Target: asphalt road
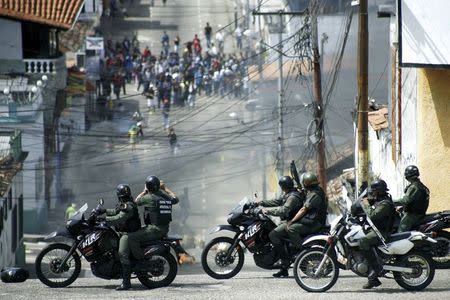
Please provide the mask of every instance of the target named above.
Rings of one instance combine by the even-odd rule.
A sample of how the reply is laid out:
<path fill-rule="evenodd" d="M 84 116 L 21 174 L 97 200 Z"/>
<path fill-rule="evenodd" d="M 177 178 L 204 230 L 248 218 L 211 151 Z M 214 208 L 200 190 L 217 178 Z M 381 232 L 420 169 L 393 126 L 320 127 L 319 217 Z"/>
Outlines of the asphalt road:
<path fill-rule="evenodd" d="M 382 278 L 383 286 L 369 291 L 362 290 L 361 286 L 365 283 L 365 279 L 353 276 L 349 271 L 342 272 L 335 286 L 325 293 L 307 293 L 298 286 L 292 276 L 284 279 L 274 279 L 269 271 L 248 271 L 244 270 L 234 278 L 227 280 L 215 280 L 204 274 L 188 275 L 178 275 L 170 286 L 163 288 L 151 290 L 144 289 L 137 280 L 132 280 L 133 289 L 127 292 L 117 292 L 113 289 L 120 281 L 107 281 L 95 278 L 79 278 L 70 287 L 59 289 L 52 289 L 45 286 L 38 280 L 34 279 L 18 284 L 8 284 L 0 283 L 0 299 L 4 300 L 15 299 L 121 299 L 247 299 L 331 299 L 335 300 L 342 299 L 348 300 L 353 299 L 377 300 L 382 299 L 450 299 L 450 287 L 448 279 L 450 275 L 450 271 L 446 270 L 437 272 L 434 280 L 428 288 L 421 292 L 407 292 L 401 288 L 392 280 Z"/>

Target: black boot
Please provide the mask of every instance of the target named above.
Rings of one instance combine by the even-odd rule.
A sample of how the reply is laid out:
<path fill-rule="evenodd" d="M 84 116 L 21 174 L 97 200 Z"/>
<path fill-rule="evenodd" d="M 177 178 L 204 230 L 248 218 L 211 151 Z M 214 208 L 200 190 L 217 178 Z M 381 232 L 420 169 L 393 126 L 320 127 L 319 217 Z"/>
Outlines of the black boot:
<path fill-rule="evenodd" d="M 363 287 L 363 289 L 371 289 L 371 288 L 380 286 L 382 283 L 379 281 L 378 276 L 378 272 L 372 268 L 371 267 L 368 277 L 368 281 Z"/>
<path fill-rule="evenodd" d="M 288 268 L 282 267 L 279 272 L 273 274 L 273 277 L 279 278 L 282 277 L 287 277 L 289 276 L 288 272 Z"/>
<path fill-rule="evenodd" d="M 382 267 L 378 264 L 378 260 L 372 249 L 371 250 L 364 253 L 364 255 L 367 259 L 369 268 L 368 281 L 363 287 L 363 289 L 370 289 L 374 287 L 380 286 L 382 283 L 379 281 L 378 276 L 382 269 Z"/>
<path fill-rule="evenodd" d="M 131 288 L 131 284 L 130 280 L 131 276 L 131 269 L 130 265 L 122 265 L 122 282 L 120 286 L 116 287 L 116 290 L 119 291 L 128 290 Z"/>

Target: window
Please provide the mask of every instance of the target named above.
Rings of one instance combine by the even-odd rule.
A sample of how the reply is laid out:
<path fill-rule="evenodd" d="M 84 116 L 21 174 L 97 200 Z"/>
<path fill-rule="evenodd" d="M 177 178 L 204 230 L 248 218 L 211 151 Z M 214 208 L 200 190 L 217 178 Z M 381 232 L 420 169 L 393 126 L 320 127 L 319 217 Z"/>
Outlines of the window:
<path fill-rule="evenodd" d="M 18 233 L 18 237 L 20 241 L 23 237 L 23 221 L 24 223 L 23 214 L 23 195 L 21 194 L 18 199 L 18 221 L 17 219 L 18 225 L 18 229 L 19 227 Z"/>
<path fill-rule="evenodd" d="M 10 188 L 8 192 L 8 207 L 10 211 L 12 208 L 12 189 Z"/>
<path fill-rule="evenodd" d="M 17 205 L 15 205 L 12 211 L 12 225 L 11 234 L 12 232 L 11 239 L 11 251 L 14 253 L 17 247 Z"/>

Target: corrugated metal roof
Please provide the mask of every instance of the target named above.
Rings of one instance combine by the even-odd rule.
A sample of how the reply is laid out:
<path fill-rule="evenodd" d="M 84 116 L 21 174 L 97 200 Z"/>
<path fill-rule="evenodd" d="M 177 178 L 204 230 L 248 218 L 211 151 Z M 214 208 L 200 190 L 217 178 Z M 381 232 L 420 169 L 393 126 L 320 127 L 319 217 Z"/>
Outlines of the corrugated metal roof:
<path fill-rule="evenodd" d="M 0 0 L 0 16 L 21 20 L 45 24 L 55 27 L 70 29 L 75 22 L 85 0 Z"/>
<path fill-rule="evenodd" d="M 9 156 L 11 148 L 10 145 L 11 136 L 6 136 L 0 135 L 0 161 L 1 161 Z"/>

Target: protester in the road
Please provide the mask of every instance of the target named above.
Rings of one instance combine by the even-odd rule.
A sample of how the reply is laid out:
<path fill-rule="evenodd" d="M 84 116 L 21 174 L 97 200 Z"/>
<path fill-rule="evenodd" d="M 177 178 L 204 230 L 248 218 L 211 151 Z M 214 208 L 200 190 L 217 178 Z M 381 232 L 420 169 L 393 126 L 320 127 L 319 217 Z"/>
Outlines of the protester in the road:
<path fill-rule="evenodd" d="M 67 208 L 65 212 L 65 221 L 67 224 L 67 220 L 73 216 L 77 210 L 77 204 L 75 203 L 71 203 Z"/>
<path fill-rule="evenodd" d="M 238 25 L 235 30 L 234 34 L 235 34 L 236 41 L 236 45 L 239 50 L 243 49 L 242 48 L 242 37 L 243 33 L 241 28 L 240 25 Z"/>
<path fill-rule="evenodd" d="M 169 140 L 169 143 L 173 154 L 176 154 L 178 145 L 177 144 L 177 136 L 173 127 L 170 127 L 168 136 Z"/>
<path fill-rule="evenodd" d="M 206 40 L 206 42 L 208 49 L 211 45 L 211 39 L 212 29 L 210 25 L 209 26 L 209 21 L 208 23 L 207 21 L 206 26 L 204 29 L 204 33 Z"/>
<path fill-rule="evenodd" d="M 134 203 L 129 185 L 125 184 L 119 184 L 117 187 L 116 192 L 118 199 L 118 203 L 114 209 L 99 209 L 98 213 L 102 214 L 106 213 L 106 221 L 109 226 L 114 226 L 116 230 L 122 234 L 119 241 L 119 247 L 118 251 L 119 257 L 122 267 L 122 284 L 115 289 L 118 290 L 128 290 L 131 286 L 130 280 L 131 276 L 131 264 L 130 260 L 129 233 L 135 232 L 141 228 L 141 224 L 136 204 Z"/>

